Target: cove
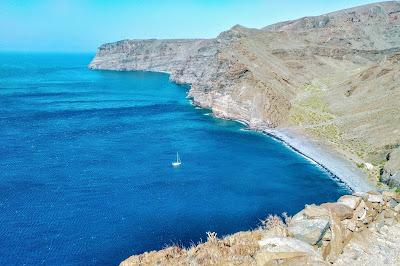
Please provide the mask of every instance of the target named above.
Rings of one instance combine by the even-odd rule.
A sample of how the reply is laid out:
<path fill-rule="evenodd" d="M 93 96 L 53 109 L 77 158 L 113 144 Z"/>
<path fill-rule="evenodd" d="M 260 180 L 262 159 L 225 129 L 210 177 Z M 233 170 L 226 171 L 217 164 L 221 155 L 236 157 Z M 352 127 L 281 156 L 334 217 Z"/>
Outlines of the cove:
<path fill-rule="evenodd" d="M 18 54 L 8 53 L 0 55 L 0 222 L 0 264 L 103 265 L 114 265 L 131 255 L 173 244 L 189 245 L 205 239 L 207 231 L 215 231 L 220 236 L 257 227 L 260 220 L 270 214 L 294 214 L 307 204 L 331 201 L 350 191 L 345 185 L 334 180 L 329 173 L 275 139 L 256 132 L 246 131 L 241 123 L 214 118 L 207 110 L 194 108 L 186 97 L 187 87 L 170 82 L 167 73 L 92 71 L 86 68 L 93 54 Z M 178 151 L 184 164 L 176 169 L 170 167 Z"/>

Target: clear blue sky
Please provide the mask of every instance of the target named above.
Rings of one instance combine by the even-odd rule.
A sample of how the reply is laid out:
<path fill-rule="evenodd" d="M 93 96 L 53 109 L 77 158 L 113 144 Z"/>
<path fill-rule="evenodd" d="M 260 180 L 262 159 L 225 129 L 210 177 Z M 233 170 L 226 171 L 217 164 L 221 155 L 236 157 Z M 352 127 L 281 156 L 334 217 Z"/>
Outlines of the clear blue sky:
<path fill-rule="evenodd" d="M 0 51 L 94 51 L 99 44 L 130 38 L 134 39 L 149 38 L 211 38 L 236 24 L 258 28 L 280 21 L 298 18 L 309 15 L 317 15 L 340 9 L 373 2 L 366 0 L 303 0 L 278 0 L 272 1 L 262 0 L 168 0 L 26 0 L 0 0 Z"/>

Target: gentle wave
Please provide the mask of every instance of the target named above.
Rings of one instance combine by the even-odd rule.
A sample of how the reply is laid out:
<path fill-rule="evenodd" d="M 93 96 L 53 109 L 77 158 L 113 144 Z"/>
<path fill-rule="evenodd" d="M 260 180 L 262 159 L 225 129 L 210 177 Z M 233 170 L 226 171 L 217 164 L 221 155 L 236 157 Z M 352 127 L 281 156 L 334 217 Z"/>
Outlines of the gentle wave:
<path fill-rule="evenodd" d="M 33 112 L 32 114 L 23 116 L 14 116 L 8 117 L 9 121 L 13 120 L 34 121 L 45 119 L 58 119 L 68 117 L 74 117 L 83 116 L 87 117 L 100 116 L 98 117 L 106 116 L 110 116 L 117 117 L 123 115 L 133 115 L 140 116 L 157 115 L 170 112 L 183 112 L 187 109 L 183 106 L 175 104 L 152 104 L 154 105 L 137 106 L 121 107 L 99 108 L 84 109 L 72 110 L 61 110 L 49 111 Z"/>

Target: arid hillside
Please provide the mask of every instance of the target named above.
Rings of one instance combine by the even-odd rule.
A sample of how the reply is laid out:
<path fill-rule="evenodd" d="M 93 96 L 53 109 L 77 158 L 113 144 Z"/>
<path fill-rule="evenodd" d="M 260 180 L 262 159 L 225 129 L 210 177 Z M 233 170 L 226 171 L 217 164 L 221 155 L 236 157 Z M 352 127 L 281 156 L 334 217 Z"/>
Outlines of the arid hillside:
<path fill-rule="evenodd" d="M 368 174 L 373 179 L 379 179 L 392 186 L 400 186 L 400 11 L 400 2 L 393 1 L 367 5 L 339 11 L 315 17 L 307 17 L 268 26 L 262 29 L 249 29 L 238 25 L 220 34 L 216 39 L 200 40 L 128 40 L 102 45 L 90 65 L 91 69 L 134 70 L 165 71 L 171 73 L 172 81 L 191 84 L 189 94 L 197 105 L 212 109 L 215 114 L 221 117 L 244 121 L 252 128 L 262 130 L 273 128 L 293 130 L 320 142 L 344 156 Z"/>

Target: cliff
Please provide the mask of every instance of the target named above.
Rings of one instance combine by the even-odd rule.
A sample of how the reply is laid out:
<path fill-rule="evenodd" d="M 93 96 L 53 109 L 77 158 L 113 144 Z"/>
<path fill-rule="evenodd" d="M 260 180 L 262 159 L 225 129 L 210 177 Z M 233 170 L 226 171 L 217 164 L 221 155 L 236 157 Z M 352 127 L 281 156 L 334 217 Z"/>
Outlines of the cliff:
<path fill-rule="evenodd" d="M 262 222 L 260 227 L 252 231 L 238 233 L 219 239 L 215 233 L 208 232 L 206 242 L 187 248 L 172 246 L 159 251 L 153 251 L 130 257 L 121 263 L 121 266 L 140 265 L 332 265 L 400 265 L 400 259 L 400 195 L 393 192 L 376 193 L 372 192 L 341 196 L 337 202 L 318 205 L 308 205 L 293 217 L 285 217 L 284 222 L 279 216 L 270 216 Z"/>
<path fill-rule="evenodd" d="M 170 73 L 173 81 L 192 85 L 188 95 L 200 106 L 211 109 L 219 117 L 245 121 L 252 129 L 296 132 L 298 136 L 305 136 L 327 147 L 355 165 L 374 180 L 378 179 L 392 186 L 400 186 L 400 163 L 398 154 L 400 141 L 400 2 L 393 1 L 366 5 L 314 17 L 306 17 L 296 20 L 279 23 L 260 29 L 250 29 L 237 25 L 213 39 L 171 40 L 127 40 L 101 45 L 90 65 L 90 69 L 160 71 Z M 343 176 L 355 176 L 354 172 L 344 172 Z"/>
<path fill-rule="evenodd" d="M 305 154 L 323 164 L 356 190 L 365 190 L 370 186 L 361 184 L 355 179 L 360 172 L 369 176 L 371 181 L 381 181 L 391 187 L 400 187 L 400 2 L 393 1 L 372 4 L 339 11 L 315 17 L 308 17 L 279 23 L 260 29 L 250 29 L 237 25 L 213 39 L 169 40 L 125 40 L 100 46 L 95 57 L 90 65 L 90 69 L 159 71 L 169 73 L 172 81 L 191 85 L 189 95 L 197 105 L 210 109 L 219 117 L 244 121 L 252 128 L 274 134 Z M 337 202 L 308 206 L 293 217 L 283 220 L 277 216 L 269 216 L 257 230 L 238 233 L 218 239 L 215 233 L 208 232 L 208 241 L 189 248 L 175 246 L 130 257 L 120 265 L 305 265 L 384 265 L 398 265 L 400 254 L 400 201 L 399 194 L 392 192 L 377 193 L 370 192 L 344 196 Z M 340 170 L 332 161 L 339 161 L 345 160 Z"/>

